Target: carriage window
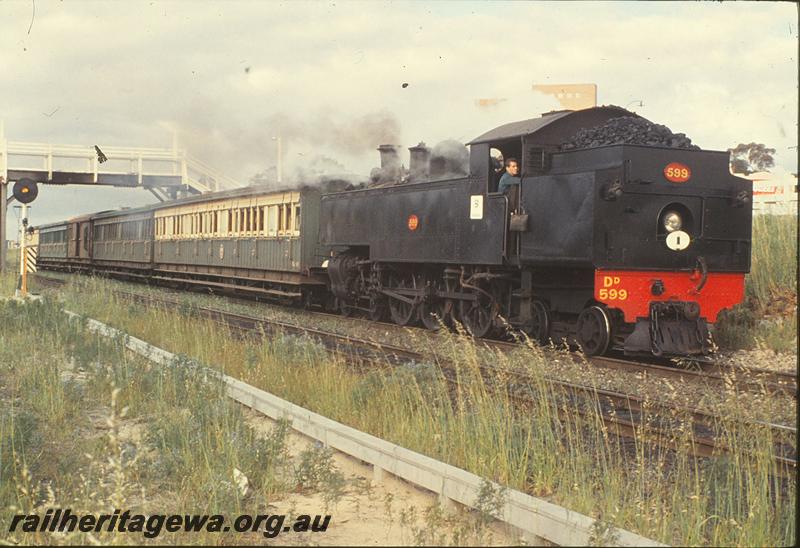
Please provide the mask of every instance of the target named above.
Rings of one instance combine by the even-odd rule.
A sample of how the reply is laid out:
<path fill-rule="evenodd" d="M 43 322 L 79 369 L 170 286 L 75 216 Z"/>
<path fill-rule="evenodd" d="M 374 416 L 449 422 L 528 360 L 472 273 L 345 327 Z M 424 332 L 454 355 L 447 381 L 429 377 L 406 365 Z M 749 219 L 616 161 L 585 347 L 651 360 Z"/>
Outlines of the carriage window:
<path fill-rule="evenodd" d="M 258 208 L 259 212 L 258 221 L 258 230 L 259 234 L 263 234 L 264 230 L 264 226 L 265 206 L 262 206 Z"/>
<path fill-rule="evenodd" d="M 277 232 L 279 233 L 283 231 L 284 221 L 283 206 L 281 205 L 282 206 L 277 206 L 278 215 L 277 224 Z"/>
<path fill-rule="evenodd" d="M 292 207 L 291 205 L 287 205 L 285 206 L 286 210 L 286 225 L 285 229 L 288 233 L 289 232 L 293 230 L 292 223 Z"/>
<path fill-rule="evenodd" d="M 274 236 L 277 234 L 278 226 L 278 206 L 269 206 L 268 215 L 267 232 L 269 236 Z"/>
<path fill-rule="evenodd" d="M 301 227 L 300 205 L 296 203 L 295 208 L 295 232 L 299 234 Z"/>

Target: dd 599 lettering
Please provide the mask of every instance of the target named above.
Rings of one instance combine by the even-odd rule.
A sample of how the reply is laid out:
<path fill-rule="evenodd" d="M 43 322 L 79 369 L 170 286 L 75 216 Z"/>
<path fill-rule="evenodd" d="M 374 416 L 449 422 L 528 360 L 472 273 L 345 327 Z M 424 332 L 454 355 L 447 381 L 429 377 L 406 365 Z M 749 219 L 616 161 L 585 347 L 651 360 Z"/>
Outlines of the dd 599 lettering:
<path fill-rule="evenodd" d="M 618 276 L 603 276 L 603 288 L 600 288 L 598 294 L 599 299 L 604 301 L 609 300 L 626 300 L 628 297 L 628 292 L 626 289 L 614 287 L 620 284 L 621 280 Z"/>

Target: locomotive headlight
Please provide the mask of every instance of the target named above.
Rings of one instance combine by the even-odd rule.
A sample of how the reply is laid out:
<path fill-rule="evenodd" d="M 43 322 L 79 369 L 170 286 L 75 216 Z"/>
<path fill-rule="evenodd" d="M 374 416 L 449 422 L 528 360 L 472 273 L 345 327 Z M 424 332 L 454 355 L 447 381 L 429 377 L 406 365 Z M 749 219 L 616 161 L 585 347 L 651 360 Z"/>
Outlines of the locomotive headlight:
<path fill-rule="evenodd" d="M 665 213 L 663 220 L 664 226 L 666 231 L 670 233 L 681 229 L 682 225 L 682 220 L 679 214 L 673 211 Z"/>

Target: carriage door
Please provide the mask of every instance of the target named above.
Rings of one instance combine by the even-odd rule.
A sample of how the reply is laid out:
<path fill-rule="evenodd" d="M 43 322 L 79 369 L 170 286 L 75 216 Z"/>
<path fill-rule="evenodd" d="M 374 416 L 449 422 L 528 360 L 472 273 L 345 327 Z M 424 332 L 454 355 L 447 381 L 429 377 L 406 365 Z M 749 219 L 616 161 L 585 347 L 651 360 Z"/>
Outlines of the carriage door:
<path fill-rule="evenodd" d="M 80 256 L 83 258 L 89 258 L 91 250 L 91 236 L 90 223 L 86 222 L 81 225 L 81 237 Z"/>
<path fill-rule="evenodd" d="M 80 244 L 79 231 L 79 227 L 78 223 L 71 223 L 69 226 L 69 248 L 68 257 L 78 257 L 80 250 L 79 246 Z"/>

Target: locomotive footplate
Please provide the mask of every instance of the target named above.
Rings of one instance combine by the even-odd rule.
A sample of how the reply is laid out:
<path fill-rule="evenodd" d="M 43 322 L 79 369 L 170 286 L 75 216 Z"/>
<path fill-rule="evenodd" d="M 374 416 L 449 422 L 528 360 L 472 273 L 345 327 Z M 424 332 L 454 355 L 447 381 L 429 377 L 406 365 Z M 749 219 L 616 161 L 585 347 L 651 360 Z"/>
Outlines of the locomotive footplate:
<path fill-rule="evenodd" d="M 667 301 L 650 303 L 649 319 L 639 318 L 636 323 L 634 331 L 625 339 L 624 348 L 625 354 L 651 353 L 656 356 L 705 355 L 710 353 L 712 349 L 706 320 L 699 317 L 699 304 L 692 302 Z"/>

